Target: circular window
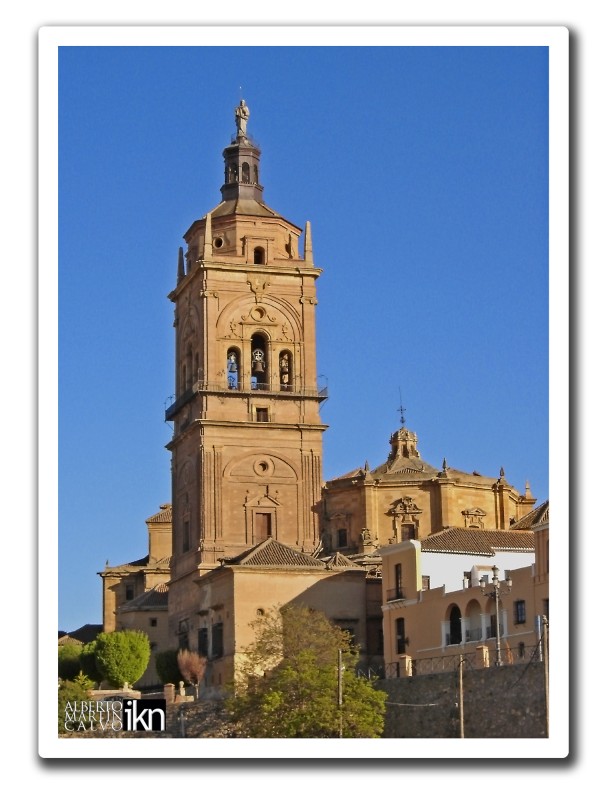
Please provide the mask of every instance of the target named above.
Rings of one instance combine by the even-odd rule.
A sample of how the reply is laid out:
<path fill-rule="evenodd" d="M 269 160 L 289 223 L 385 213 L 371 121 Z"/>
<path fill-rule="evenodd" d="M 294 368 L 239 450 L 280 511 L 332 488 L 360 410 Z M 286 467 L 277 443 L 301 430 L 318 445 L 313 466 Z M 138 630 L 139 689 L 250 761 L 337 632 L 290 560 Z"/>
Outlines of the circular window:
<path fill-rule="evenodd" d="M 219 248 L 223 247 L 224 241 L 222 237 L 216 237 L 214 240 L 214 247 Z"/>
<path fill-rule="evenodd" d="M 252 309 L 251 314 L 252 318 L 256 320 L 257 321 L 262 320 L 265 316 L 266 313 L 264 309 L 260 307 L 254 307 L 256 308 Z"/>
<path fill-rule="evenodd" d="M 254 472 L 259 476 L 268 477 L 272 475 L 274 471 L 274 466 L 273 462 L 269 459 L 265 458 L 259 458 L 254 462 L 253 467 Z"/>

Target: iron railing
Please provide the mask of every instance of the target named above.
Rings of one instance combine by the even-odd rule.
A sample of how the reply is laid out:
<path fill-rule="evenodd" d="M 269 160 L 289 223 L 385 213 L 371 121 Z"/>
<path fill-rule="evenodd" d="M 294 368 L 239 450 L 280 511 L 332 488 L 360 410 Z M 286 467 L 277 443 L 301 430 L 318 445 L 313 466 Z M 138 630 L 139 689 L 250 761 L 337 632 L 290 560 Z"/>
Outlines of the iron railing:
<path fill-rule="evenodd" d="M 273 385 L 266 383 L 252 383 L 248 385 L 241 381 L 237 382 L 216 382 L 198 381 L 180 395 L 176 399 L 165 411 L 166 422 L 172 420 L 181 408 L 192 399 L 195 394 L 203 393 L 214 394 L 241 394 L 246 395 L 259 394 L 286 395 L 301 398 L 317 398 L 322 402 L 328 398 L 328 387 L 313 387 L 279 384 Z"/>

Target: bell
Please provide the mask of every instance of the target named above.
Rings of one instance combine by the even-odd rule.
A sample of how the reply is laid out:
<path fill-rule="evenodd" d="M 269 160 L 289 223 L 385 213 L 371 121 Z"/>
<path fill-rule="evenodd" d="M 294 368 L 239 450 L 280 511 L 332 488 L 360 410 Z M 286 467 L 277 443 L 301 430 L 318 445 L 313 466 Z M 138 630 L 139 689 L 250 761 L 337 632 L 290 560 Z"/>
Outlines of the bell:
<path fill-rule="evenodd" d="M 264 370 L 264 363 L 260 361 L 254 361 L 253 366 L 252 372 L 255 373 L 262 373 Z"/>

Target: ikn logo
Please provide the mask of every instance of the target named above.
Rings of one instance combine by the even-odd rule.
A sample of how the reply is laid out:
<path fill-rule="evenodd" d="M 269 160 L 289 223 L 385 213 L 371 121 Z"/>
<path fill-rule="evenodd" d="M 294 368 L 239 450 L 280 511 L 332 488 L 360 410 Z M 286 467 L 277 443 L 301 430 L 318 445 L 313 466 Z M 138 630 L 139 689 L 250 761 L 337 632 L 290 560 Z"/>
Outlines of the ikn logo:
<path fill-rule="evenodd" d="M 122 712 L 122 718 L 123 730 L 128 731 L 165 731 L 166 727 L 166 703 L 165 699 L 160 700 L 128 699 L 124 701 Z"/>

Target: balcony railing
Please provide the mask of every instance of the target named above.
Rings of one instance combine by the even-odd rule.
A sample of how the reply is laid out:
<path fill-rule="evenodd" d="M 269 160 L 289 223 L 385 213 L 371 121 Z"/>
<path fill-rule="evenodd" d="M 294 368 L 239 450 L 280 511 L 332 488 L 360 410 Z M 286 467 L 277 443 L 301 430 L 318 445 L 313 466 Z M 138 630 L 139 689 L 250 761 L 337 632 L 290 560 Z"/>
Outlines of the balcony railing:
<path fill-rule="evenodd" d="M 396 588 L 387 590 L 386 594 L 386 598 L 387 602 L 398 600 L 404 600 L 405 598 L 402 588 L 398 587 Z"/>
<path fill-rule="evenodd" d="M 197 381 L 193 386 L 185 390 L 165 411 L 165 417 L 167 421 L 173 420 L 179 410 L 191 400 L 195 394 L 216 394 L 223 395 L 236 394 L 240 395 L 267 394 L 275 396 L 282 396 L 286 395 L 289 397 L 319 399 L 320 403 L 328 398 L 328 387 L 313 387 L 279 384 L 272 386 L 266 383 L 257 383 L 253 380 L 249 385 L 242 381 L 232 383 L 224 382 L 215 382 Z"/>

